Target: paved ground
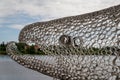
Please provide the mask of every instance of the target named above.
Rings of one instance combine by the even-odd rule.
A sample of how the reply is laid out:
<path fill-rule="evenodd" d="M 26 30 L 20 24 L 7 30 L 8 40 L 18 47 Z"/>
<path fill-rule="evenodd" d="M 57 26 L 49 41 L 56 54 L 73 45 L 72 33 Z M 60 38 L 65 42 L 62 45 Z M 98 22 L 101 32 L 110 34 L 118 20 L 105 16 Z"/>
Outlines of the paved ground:
<path fill-rule="evenodd" d="M 47 76 L 42 74 L 29 69 L 25 68 L 22 66 L 13 61 L 9 58 L 4 58 L 0 59 L 0 80 L 52 80 L 53 78 Z"/>

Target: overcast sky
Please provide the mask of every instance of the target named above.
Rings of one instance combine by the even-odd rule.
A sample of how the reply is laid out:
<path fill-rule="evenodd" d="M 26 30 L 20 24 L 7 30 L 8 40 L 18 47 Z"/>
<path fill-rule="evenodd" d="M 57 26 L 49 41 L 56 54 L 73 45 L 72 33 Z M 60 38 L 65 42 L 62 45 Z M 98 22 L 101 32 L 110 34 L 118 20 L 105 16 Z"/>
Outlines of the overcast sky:
<path fill-rule="evenodd" d="M 20 31 L 25 25 L 36 22 L 44 21 L 53 19 L 67 16 L 78 15 L 94 11 L 98 10 L 112 6 L 120 4 L 120 0 L 0 0 L 0 42 L 5 41 L 5 42 L 12 41 L 18 41 L 18 36 Z"/>

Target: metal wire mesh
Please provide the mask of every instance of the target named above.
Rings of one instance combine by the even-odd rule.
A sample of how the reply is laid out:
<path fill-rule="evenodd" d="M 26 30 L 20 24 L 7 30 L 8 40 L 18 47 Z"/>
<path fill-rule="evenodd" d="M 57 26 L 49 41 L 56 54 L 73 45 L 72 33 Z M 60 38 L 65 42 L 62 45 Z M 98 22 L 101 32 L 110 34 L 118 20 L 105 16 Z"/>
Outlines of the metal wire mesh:
<path fill-rule="evenodd" d="M 18 54 L 19 59 L 23 59 L 23 65 L 27 63 L 24 61 L 31 61 L 32 59 L 33 63 L 38 67 L 34 68 L 33 66 L 35 65 L 28 64 L 33 67 L 32 68 L 27 66 L 27 67 L 35 70 L 45 74 L 59 79 L 68 80 L 112 80 L 116 79 L 116 80 L 120 79 L 120 56 L 119 58 L 120 52 L 120 23 L 120 5 L 118 5 L 109 8 L 91 13 L 89 13 L 81 15 L 62 18 L 45 22 L 39 22 L 28 25 L 20 31 L 19 40 L 21 42 L 30 43 L 34 43 L 37 45 L 39 45 L 40 49 L 44 51 L 47 55 L 43 62 L 43 65 L 37 58 L 33 59 L 29 58 L 24 58 L 24 60 L 22 55 L 21 58 Z M 11 51 L 10 50 L 13 45 L 8 47 L 7 49 L 9 53 L 13 52 Z M 53 63 L 49 63 L 50 60 L 53 60 Z M 50 56 L 52 57 L 47 57 Z M 20 63 L 22 62 L 17 62 Z"/>

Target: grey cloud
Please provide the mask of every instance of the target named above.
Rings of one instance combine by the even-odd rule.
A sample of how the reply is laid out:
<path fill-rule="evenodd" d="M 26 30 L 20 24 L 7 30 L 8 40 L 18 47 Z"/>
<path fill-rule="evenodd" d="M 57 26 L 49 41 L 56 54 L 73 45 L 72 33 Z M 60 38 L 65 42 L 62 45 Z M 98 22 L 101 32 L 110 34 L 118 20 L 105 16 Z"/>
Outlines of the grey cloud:
<path fill-rule="evenodd" d="M 120 3 L 120 0 L 30 0 L 32 1 L 28 0 L 1 0 L 0 6 L 0 10 L 1 10 L 0 16 L 4 16 L 15 15 L 13 14 L 21 12 L 27 14 L 31 16 L 43 16 L 44 18 L 44 20 L 46 20 L 54 18 L 62 17 L 66 16 L 77 15 L 85 13 L 94 11 L 98 10 L 111 6 L 116 5 Z"/>

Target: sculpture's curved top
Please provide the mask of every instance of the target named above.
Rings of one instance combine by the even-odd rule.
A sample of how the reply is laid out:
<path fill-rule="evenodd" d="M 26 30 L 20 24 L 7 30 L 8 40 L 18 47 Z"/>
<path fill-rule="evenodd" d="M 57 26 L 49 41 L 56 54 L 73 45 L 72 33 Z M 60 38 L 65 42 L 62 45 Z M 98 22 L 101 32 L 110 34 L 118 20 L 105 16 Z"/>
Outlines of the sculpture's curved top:
<path fill-rule="evenodd" d="M 120 66 L 116 64 L 116 60 L 120 61 L 119 59 L 120 33 L 120 5 L 116 5 L 118 6 L 115 6 L 98 11 L 81 15 L 62 18 L 44 22 L 38 22 L 25 26 L 21 31 L 19 37 L 19 41 L 21 42 L 30 43 L 34 43 L 40 47 L 46 54 L 51 55 L 54 57 L 55 63 L 53 64 L 45 62 L 43 62 L 40 60 L 22 56 L 21 55 L 17 55 L 14 53 L 19 53 L 13 42 L 9 43 L 7 47 L 7 51 L 12 58 L 19 63 L 31 69 L 38 71 L 42 73 L 59 79 L 68 80 L 99 80 L 107 80 L 113 78 L 113 76 L 116 76 L 116 80 L 119 78 L 120 74 Z M 100 49 L 95 49 L 98 48 Z M 32 61 L 33 63 L 30 62 Z"/>
<path fill-rule="evenodd" d="M 28 43 L 31 42 L 38 44 L 41 46 L 42 45 L 51 45 L 56 44 L 54 45 L 59 45 L 58 42 L 59 37 L 62 35 L 75 36 L 73 37 L 80 36 L 84 38 L 86 37 L 88 40 L 90 38 L 88 33 L 91 32 L 91 34 L 95 32 L 99 37 L 101 33 L 102 34 L 104 33 L 96 32 L 101 28 L 107 29 L 114 26 L 114 27 L 119 24 L 120 18 L 120 13 L 119 15 L 120 9 L 120 5 L 117 6 L 114 6 L 109 8 L 94 12 L 81 15 L 68 17 L 57 19 L 49 21 L 43 22 L 38 22 L 25 26 L 21 31 L 19 37 L 19 41 L 22 42 Z M 87 38 L 88 35 L 89 38 Z M 94 36 L 96 36 L 95 34 Z"/>

